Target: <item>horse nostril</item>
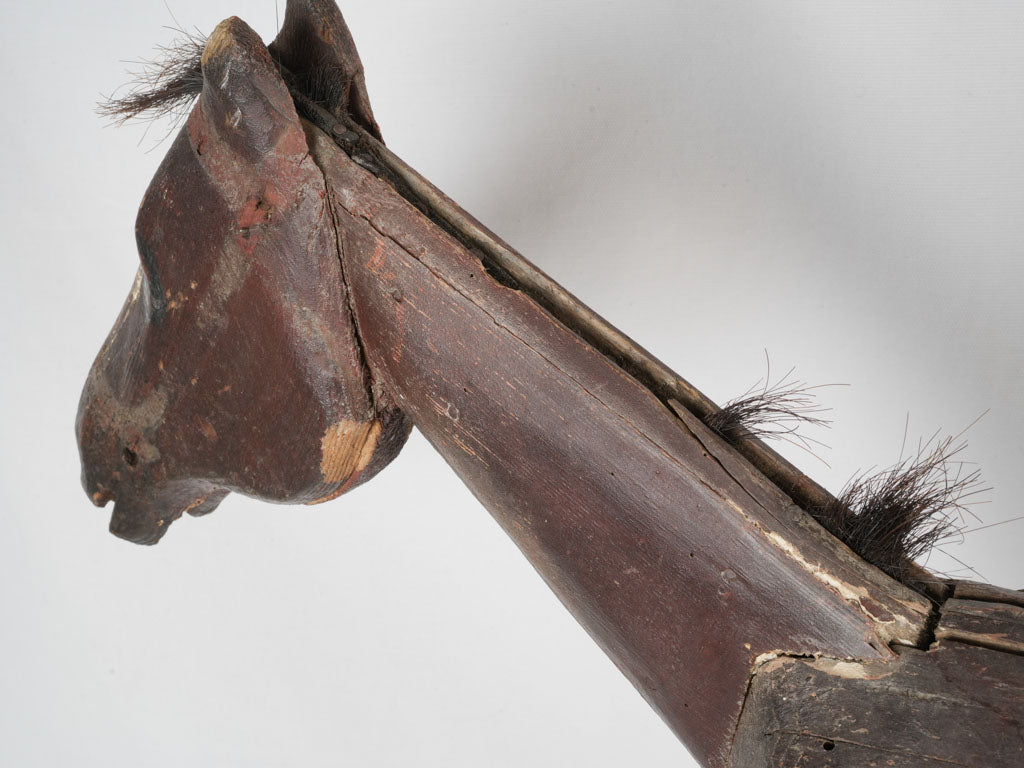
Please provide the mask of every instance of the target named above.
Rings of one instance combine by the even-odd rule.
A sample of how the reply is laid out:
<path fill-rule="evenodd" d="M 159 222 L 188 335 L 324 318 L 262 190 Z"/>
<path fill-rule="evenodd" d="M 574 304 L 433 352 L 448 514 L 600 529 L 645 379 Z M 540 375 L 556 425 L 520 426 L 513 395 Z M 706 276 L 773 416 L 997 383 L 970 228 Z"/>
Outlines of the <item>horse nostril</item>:
<path fill-rule="evenodd" d="M 123 459 L 128 465 L 133 467 L 137 464 L 138 458 L 137 454 L 131 449 L 126 447 L 123 452 Z"/>

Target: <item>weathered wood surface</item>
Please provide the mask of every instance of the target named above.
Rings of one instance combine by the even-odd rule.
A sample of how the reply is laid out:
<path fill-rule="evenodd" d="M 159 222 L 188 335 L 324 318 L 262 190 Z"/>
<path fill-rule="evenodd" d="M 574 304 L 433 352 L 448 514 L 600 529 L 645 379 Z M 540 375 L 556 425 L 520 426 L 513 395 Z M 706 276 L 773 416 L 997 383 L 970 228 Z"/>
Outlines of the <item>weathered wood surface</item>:
<path fill-rule="evenodd" d="M 374 475 L 402 446 L 410 428 L 400 413 L 383 401 L 373 401 L 349 312 L 332 229 L 324 226 L 324 179 L 309 154 L 291 96 L 260 38 L 239 19 L 223 22 L 209 40 L 202 60 L 206 81 L 200 100 L 157 172 L 140 207 L 136 227 L 141 266 L 133 291 L 94 365 L 83 392 L 77 424 L 86 490 L 98 506 L 114 499 L 111 531 L 137 543 L 156 543 L 180 514 L 211 512 L 230 490 L 278 502 L 307 503 L 328 499 Z"/>
<path fill-rule="evenodd" d="M 935 632 L 936 637 L 963 641 L 986 647 L 1024 654 L 1024 607 L 1013 604 L 956 599 L 945 601 L 942 607 L 942 616 Z"/>
<path fill-rule="evenodd" d="M 762 653 L 817 653 L 871 659 L 891 658 L 890 643 L 916 643 L 928 610 L 926 602 L 853 556 L 692 415 L 672 413 L 646 388 L 566 328 L 529 297 L 492 278 L 479 259 L 337 147 L 331 138 L 310 126 L 311 149 L 327 178 L 350 299 L 376 389 L 388 391 L 497 519 L 563 601 L 705 765 L 724 765 L 752 666 Z"/>
<path fill-rule="evenodd" d="M 1016 605 L 952 600 L 942 606 L 936 644 L 927 651 L 900 647 L 897 662 L 781 658 L 764 664 L 754 674 L 731 757 L 734 768 L 897 766 L 908 768 L 935 768 L 953 765 L 974 768 L 1018 768 L 1024 764 L 1024 663 L 1019 653 L 957 641 L 943 629 L 969 626 L 972 634 L 983 639 L 1024 633 L 1024 611 Z"/>
<path fill-rule="evenodd" d="M 733 751 L 734 768 L 795 768 L 893 766 L 904 768 L 937 768 L 944 765 L 977 768 L 1019 768 L 1024 762 L 1024 667 L 1017 656 L 950 641 L 929 652 L 902 648 L 895 663 L 783 658 L 768 663 L 757 672 L 745 708 L 744 720 Z"/>
<path fill-rule="evenodd" d="M 991 602 L 997 602 L 1024 607 L 1024 591 L 1007 589 L 989 584 L 965 581 L 956 583 L 954 588 L 953 597 L 961 599 Z"/>
<path fill-rule="evenodd" d="M 718 410 L 718 406 L 700 390 L 590 308 L 516 251 L 380 142 L 378 133 L 365 130 L 358 120 L 339 110 L 328 114 L 316 104 L 301 97 L 303 116 L 314 121 L 324 132 L 333 133 L 331 126 L 341 127 L 361 138 L 356 155 L 363 166 L 386 178 L 399 193 L 481 259 L 492 272 L 505 276 L 555 319 L 634 378 L 666 405 L 675 402 L 702 420 Z M 823 508 L 833 501 L 832 495 L 756 436 L 739 426 L 734 449 L 803 509 Z"/>
<path fill-rule="evenodd" d="M 794 503 L 813 504 L 825 492 L 754 440 L 732 447 L 702 424 L 710 401 L 554 283 L 380 144 L 351 36 L 330 0 L 290 0 L 274 61 L 255 33 L 237 18 L 219 24 L 203 53 L 204 93 L 152 183 L 138 218 L 141 276 L 89 377 L 78 421 L 85 487 L 97 504 L 116 499 L 111 530 L 139 543 L 154 543 L 179 514 L 210 512 L 229 490 L 275 501 L 312 502 L 335 496 L 374 474 L 394 456 L 414 422 L 502 525 L 566 605 L 704 765 L 1011 765 L 1020 757 L 1020 674 L 1020 593 L 967 583 L 937 588 L 941 610 L 857 557 Z M 324 61 L 347 75 L 326 106 L 287 86 L 278 67 L 295 87 Z M 954 739 L 954 703 L 975 734 Z"/>

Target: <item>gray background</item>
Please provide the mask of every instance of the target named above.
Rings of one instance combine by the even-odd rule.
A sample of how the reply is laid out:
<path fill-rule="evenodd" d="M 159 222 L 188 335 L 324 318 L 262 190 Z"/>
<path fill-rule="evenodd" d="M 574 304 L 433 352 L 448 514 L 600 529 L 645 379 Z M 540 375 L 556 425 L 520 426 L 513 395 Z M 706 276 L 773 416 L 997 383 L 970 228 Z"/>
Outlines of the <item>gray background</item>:
<path fill-rule="evenodd" d="M 955 433 L 989 410 L 970 431 L 967 458 L 979 463 L 992 490 L 977 511 L 986 525 L 1019 515 L 1022 495 L 1024 198 L 1024 9 L 1019 2 L 461 2 L 349 1 L 343 7 L 362 52 L 377 117 L 392 148 L 576 294 L 720 402 L 763 376 L 765 348 L 777 373 L 794 366 L 808 382 L 850 384 L 820 393 L 836 410 L 824 460 L 788 451 L 800 466 L 835 491 L 856 471 L 898 460 L 908 414 L 910 443 L 937 430 Z M 686 765 L 683 748 L 550 594 L 519 553 L 419 436 L 378 480 L 329 505 L 283 509 L 231 496 L 211 518 L 181 521 L 155 550 L 116 541 L 80 489 L 72 426 L 82 380 L 132 281 L 136 260 L 132 230 L 136 206 L 168 143 L 156 146 L 167 125 L 108 128 L 92 112 L 95 101 L 125 81 L 125 59 L 148 57 L 174 22 L 161 0 L 113 3 L 4 3 L 0 33 L 4 107 L 0 115 L 0 207 L 3 261 L 0 501 L 0 762 L 9 766 Z M 1021 521 L 978 531 L 944 549 L 997 584 L 1024 586 Z M 221 18 L 238 13 L 269 40 L 276 30 L 273 0 L 168 0 L 179 23 L 208 32 Z M 937 554 L 931 565 L 970 578 L 956 561 Z"/>

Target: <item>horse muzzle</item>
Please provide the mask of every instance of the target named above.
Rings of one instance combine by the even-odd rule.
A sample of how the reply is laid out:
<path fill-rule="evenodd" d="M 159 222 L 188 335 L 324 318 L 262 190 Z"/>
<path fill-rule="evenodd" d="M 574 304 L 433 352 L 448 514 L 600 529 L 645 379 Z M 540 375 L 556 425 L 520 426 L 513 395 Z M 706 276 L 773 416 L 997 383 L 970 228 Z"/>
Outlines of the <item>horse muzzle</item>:
<path fill-rule="evenodd" d="M 181 481 L 169 483 L 162 487 L 138 489 L 127 487 L 111 489 L 99 484 L 85 484 L 86 492 L 97 507 L 104 507 L 110 501 L 114 501 L 109 527 L 111 533 L 130 542 L 143 545 L 152 545 L 158 543 L 172 523 L 186 512 L 195 517 L 213 512 L 228 492 L 201 481 Z"/>

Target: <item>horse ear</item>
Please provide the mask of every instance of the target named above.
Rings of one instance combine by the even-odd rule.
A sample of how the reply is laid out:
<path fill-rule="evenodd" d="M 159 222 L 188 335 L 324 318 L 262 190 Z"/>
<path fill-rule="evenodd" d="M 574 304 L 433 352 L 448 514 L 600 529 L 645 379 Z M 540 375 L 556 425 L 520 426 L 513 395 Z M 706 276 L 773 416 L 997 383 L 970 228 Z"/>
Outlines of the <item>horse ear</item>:
<path fill-rule="evenodd" d="M 291 96 L 266 47 L 257 33 L 238 17 L 231 17 L 219 23 L 205 44 L 201 60 L 204 81 L 201 102 L 203 113 L 215 130 L 237 151 L 256 160 L 274 149 L 288 153 L 305 153 L 306 147 L 304 135 Z"/>
<path fill-rule="evenodd" d="M 283 26 L 270 48 L 276 58 L 293 73 L 304 80 L 304 90 L 334 113 L 343 111 L 377 138 L 381 139 L 380 130 L 374 118 L 366 88 L 363 67 L 354 42 L 340 10 L 334 0 L 288 0 Z"/>

